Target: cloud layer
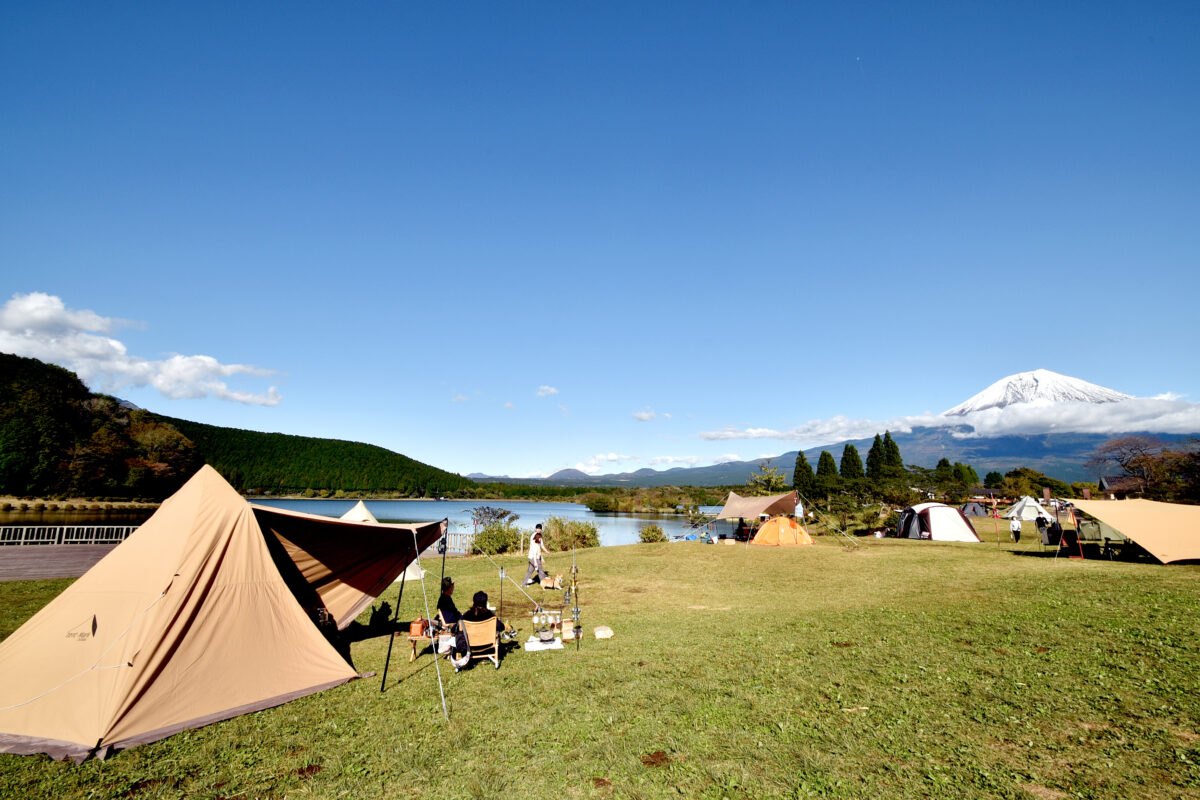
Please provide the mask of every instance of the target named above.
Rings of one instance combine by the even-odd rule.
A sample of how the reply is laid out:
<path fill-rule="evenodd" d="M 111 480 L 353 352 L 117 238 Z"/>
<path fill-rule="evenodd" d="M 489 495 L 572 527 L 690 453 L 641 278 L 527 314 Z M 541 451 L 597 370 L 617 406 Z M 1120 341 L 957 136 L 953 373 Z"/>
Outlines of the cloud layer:
<path fill-rule="evenodd" d="M 969 426 L 974 430 L 955 433 L 962 437 L 970 437 L 1077 432 L 1082 433 L 1115 434 L 1137 431 L 1184 434 L 1200 432 L 1200 404 L 1186 402 L 1173 394 L 1153 398 L 1135 398 L 1111 403 L 1037 402 L 987 409 L 962 416 L 949 417 L 942 414 L 926 414 L 892 418 L 888 420 L 851 419 L 843 416 L 811 421 L 787 430 L 752 427 L 739 428 L 733 427 L 700 433 L 701 439 L 717 441 L 756 439 L 770 439 L 791 442 L 805 448 L 846 440 L 868 438 L 884 431 L 909 432 L 915 427 L 938 427 Z"/>
<path fill-rule="evenodd" d="M 212 397 L 245 404 L 275 406 L 283 399 L 273 385 L 260 394 L 231 389 L 224 380 L 239 375 L 262 377 L 272 375 L 272 371 L 248 365 L 223 364 L 213 357 L 204 355 L 172 355 L 162 360 L 152 360 L 130 355 L 122 342 L 110 335 L 116 328 L 135 324 L 122 320 L 103 317 L 93 311 L 68 309 L 59 297 L 37 292 L 28 294 L 15 294 L 0 310 L 0 351 L 41 360 L 71 369 L 88 385 L 110 393 L 127 386 L 151 386 L 167 397 L 176 399 Z"/>

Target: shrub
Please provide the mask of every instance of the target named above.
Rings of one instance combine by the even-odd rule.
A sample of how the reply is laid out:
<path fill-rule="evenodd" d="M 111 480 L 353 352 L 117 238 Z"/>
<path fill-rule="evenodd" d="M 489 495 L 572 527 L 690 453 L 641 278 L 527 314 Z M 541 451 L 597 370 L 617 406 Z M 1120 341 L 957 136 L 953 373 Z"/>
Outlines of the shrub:
<path fill-rule="evenodd" d="M 597 526 L 593 523 L 575 520 L 569 520 L 559 517 L 551 517 L 543 524 L 543 544 L 548 550 L 555 551 L 569 550 L 573 547 L 578 548 L 598 547 L 600 545 Z"/>
<path fill-rule="evenodd" d="M 643 526 L 640 530 L 639 536 L 642 543 L 655 543 L 668 541 L 661 527 L 655 524 L 648 524 Z"/>
<path fill-rule="evenodd" d="M 616 512 L 618 508 L 617 500 L 610 495 L 596 493 L 586 495 L 583 499 L 583 503 L 594 513 L 607 513 Z"/>
<path fill-rule="evenodd" d="M 520 534 L 515 523 L 498 521 L 487 524 L 476 533 L 472 540 L 472 553 L 481 553 L 492 555 L 513 551 L 518 548 L 520 540 Z"/>

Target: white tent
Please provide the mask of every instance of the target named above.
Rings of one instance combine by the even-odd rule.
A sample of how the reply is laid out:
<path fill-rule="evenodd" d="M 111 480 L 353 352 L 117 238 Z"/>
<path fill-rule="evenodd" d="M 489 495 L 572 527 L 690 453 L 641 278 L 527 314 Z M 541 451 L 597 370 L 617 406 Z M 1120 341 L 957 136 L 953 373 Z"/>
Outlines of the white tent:
<path fill-rule="evenodd" d="M 360 522 L 378 523 L 378 520 L 361 499 L 353 507 L 340 517 L 340 519 L 349 521 Z"/>
<path fill-rule="evenodd" d="M 339 518 L 343 520 L 378 524 L 378 520 L 361 499 L 353 507 Z M 396 578 L 394 582 L 399 582 L 405 578 L 412 580 L 421 580 L 425 574 L 425 570 L 414 560 L 408 564 L 403 573 Z"/>
<path fill-rule="evenodd" d="M 1053 520 L 1055 515 L 1049 512 L 1034 498 L 1030 496 L 1023 496 L 1019 501 L 1002 515 L 1006 519 L 1018 518 L 1022 520 L 1032 521 L 1041 516 L 1049 520 Z"/>
<path fill-rule="evenodd" d="M 958 508 L 935 502 L 930 502 L 912 506 L 901 512 L 896 535 L 901 538 L 926 539 L 937 541 L 977 542 L 981 541 L 972 526 Z"/>

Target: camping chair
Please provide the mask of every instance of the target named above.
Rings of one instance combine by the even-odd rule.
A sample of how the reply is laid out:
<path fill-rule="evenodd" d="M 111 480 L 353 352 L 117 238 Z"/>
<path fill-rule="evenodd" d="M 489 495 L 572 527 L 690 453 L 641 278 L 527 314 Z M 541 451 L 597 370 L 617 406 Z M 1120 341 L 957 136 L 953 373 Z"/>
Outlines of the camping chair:
<path fill-rule="evenodd" d="M 497 670 L 499 666 L 499 633 L 496 628 L 496 620 L 494 616 L 485 620 L 474 622 L 463 619 L 461 623 L 466 634 L 470 649 L 470 660 L 485 659 L 492 661 Z"/>

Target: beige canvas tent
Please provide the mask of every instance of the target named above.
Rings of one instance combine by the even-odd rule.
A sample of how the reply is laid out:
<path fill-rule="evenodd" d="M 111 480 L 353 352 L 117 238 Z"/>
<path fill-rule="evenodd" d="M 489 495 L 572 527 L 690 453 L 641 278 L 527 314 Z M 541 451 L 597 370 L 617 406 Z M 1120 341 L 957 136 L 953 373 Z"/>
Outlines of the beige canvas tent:
<path fill-rule="evenodd" d="M 81 760 L 285 702 L 347 681 L 357 676 L 313 621 L 326 613 L 342 629 L 425 547 L 440 537 L 445 522 L 410 525 L 363 524 L 249 505 L 213 468 L 205 466 L 130 537 L 0 644 L 0 753 L 42 753 Z"/>
<path fill-rule="evenodd" d="M 1200 506 L 1165 503 L 1142 499 L 1112 501 L 1078 500 L 1071 501 L 1077 509 L 1103 522 L 1135 542 L 1163 564 L 1188 560 L 1200 560 Z"/>
<path fill-rule="evenodd" d="M 798 494 L 794 491 L 777 495 L 761 497 L 742 497 L 731 491 L 722 510 L 717 515 L 716 519 L 753 519 L 765 514 L 769 516 L 784 515 L 796 515 L 799 504 Z"/>
<path fill-rule="evenodd" d="M 1036 520 L 1039 516 L 1048 520 L 1053 520 L 1056 516 L 1047 510 L 1034 498 L 1030 496 L 1023 496 L 1019 501 L 1003 513 L 1002 517 L 1006 519 L 1016 518 L 1027 521 Z"/>

